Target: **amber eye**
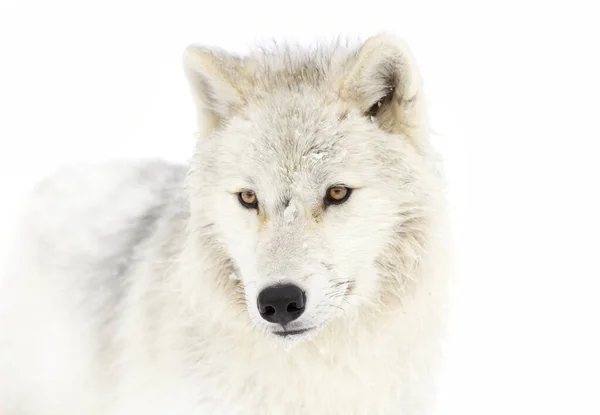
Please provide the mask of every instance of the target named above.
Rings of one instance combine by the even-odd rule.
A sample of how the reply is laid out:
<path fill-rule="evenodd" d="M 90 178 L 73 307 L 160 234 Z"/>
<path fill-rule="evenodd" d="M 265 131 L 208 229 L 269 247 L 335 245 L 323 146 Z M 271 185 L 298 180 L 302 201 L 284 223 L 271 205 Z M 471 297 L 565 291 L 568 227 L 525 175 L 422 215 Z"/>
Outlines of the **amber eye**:
<path fill-rule="evenodd" d="M 332 205 L 333 204 L 340 204 L 345 202 L 350 196 L 352 189 L 344 186 L 331 186 L 327 191 L 325 199 L 326 204 Z"/>
<path fill-rule="evenodd" d="M 249 190 L 244 190 L 246 191 L 243 191 L 238 194 L 238 198 L 241 204 L 245 207 L 249 209 L 256 209 L 258 206 L 258 201 L 256 195 L 253 191 Z"/>

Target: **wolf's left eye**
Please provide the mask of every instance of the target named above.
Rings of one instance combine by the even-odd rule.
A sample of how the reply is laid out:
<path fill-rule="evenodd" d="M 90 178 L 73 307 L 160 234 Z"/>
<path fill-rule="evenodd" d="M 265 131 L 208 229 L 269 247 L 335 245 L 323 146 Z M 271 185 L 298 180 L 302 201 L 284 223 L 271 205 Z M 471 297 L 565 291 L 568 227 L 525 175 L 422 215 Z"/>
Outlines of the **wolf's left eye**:
<path fill-rule="evenodd" d="M 253 191 L 249 190 L 245 190 L 247 191 L 243 191 L 238 194 L 238 199 L 243 206 L 249 209 L 257 209 L 258 207 L 258 202 L 256 194 Z"/>
<path fill-rule="evenodd" d="M 334 205 L 343 203 L 348 200 L 352 192 L 352 189 L 344 186 L 332 186 L 328 188 L 325 198 L 326 205 Z"/>

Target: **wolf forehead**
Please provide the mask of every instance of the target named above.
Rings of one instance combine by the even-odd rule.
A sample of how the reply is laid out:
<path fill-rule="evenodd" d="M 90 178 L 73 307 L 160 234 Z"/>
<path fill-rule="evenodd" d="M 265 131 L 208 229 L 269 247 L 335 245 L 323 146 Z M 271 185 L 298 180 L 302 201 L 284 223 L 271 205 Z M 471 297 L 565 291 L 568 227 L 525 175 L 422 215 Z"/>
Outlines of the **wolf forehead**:
<path fill-rule="evenodd" d="M 362 186 L 361 171 L 378 167 L 385 169 L 398 167 L 399 155 L 393 156 L 388 145 L 370 131 L 377 128 L 367 122 L 360 123 L 350 118 L 340 119 L 336 108 L 325 108 L 321 105 L 310 103 L 304 106 L 299 103 L 288 113 L 264 108 L 255 110 L 246 118 L 235 119 L 214 134 L 211 139 L 199 144 L 199 152 L 210 171 L 233 175 L 242 174 L 249 185 L 255 186 L 267 182 L 273 187 L 309 187 L 319 194 L 323 191 L 322 187 L 337 184 Z M 388 148 L 386 152 L 377 151 L 382 146 Z"/>
<path fill-rule="evenodd" d="M 355 140 L 356 130 L 352 121 L 340 115 L 339 105 L 324 103 L 319 95 L 308 94 L 301 97 L 286 97 L 286 99 L 276 99 L 265 105 L 255 108 L 249 107 L 247 115 L 244 119 L 232 124 L 230 128 L 224 127 L 223 135 L 235 135 L 241 143 L 245 156 L 266 164 L 276 161 L 284 165 L 308 168 L 318 168 L 326 164 L 330 165 L 349 162 L 353 153 L 364 153 L 368 148 L 364 140 Z"/>

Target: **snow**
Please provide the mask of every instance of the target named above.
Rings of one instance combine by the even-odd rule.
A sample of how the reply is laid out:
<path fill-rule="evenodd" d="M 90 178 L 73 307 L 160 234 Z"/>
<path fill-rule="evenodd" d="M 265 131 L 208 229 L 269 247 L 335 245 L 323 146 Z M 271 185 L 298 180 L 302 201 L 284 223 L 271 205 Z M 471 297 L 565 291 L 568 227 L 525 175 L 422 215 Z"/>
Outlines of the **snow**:
<path fill-rule="evenodd" d="M 294 202 L 290 202 L 284 211 L 284 220 L 286 223 L 291 224 L 297 217 L 298 213 L 296 205 Z"/>

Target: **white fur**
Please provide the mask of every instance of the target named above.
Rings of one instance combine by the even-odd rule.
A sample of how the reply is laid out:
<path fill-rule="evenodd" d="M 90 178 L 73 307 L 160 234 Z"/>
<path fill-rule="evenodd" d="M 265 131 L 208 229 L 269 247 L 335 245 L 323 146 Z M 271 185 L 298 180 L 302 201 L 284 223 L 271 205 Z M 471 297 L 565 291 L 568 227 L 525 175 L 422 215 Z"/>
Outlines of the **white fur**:
<path fill-rule="evenodd" d="M 337 45 L 306 50 L 278 46 L 241 59 L 220 51 L 189 47 L 184 65 L 198 110 L 199 134 L 196 153 L 188 170 L 158 162 L 116 162 L 100 167 L 68 168 L 43 184 L 31 199 L 15 251 L 15 261 L 0 290 L 0 414 L 33 414 L 385 414 L 418 415 L 430 413 L 435 397 L 435 370 L 439 354 L 449 262 L 445 242 L 445 216 L 441 180 L 434 155 L 429 146 L 422 88 L 415 62 L 403 44 L 392 36 L 377 36 L 358 47 Z M 307 293 L 306 311 L 290 328 L 315 328 L 302 335 L 280 338 L 271 333 L 278 327 L 261 319 L 255 303 L 261 289 L 279 282 L 295 283 Z M 354 189 L 346 204 L 324 207 L 322 201 L 329 185 L 343 184 Z M 260 203 L 258 211 L 242 208 L 235 194 L 244 189 L 254 190 Z M 375 104 L 381 110 L 371 117 L 368 111 Z"/>

